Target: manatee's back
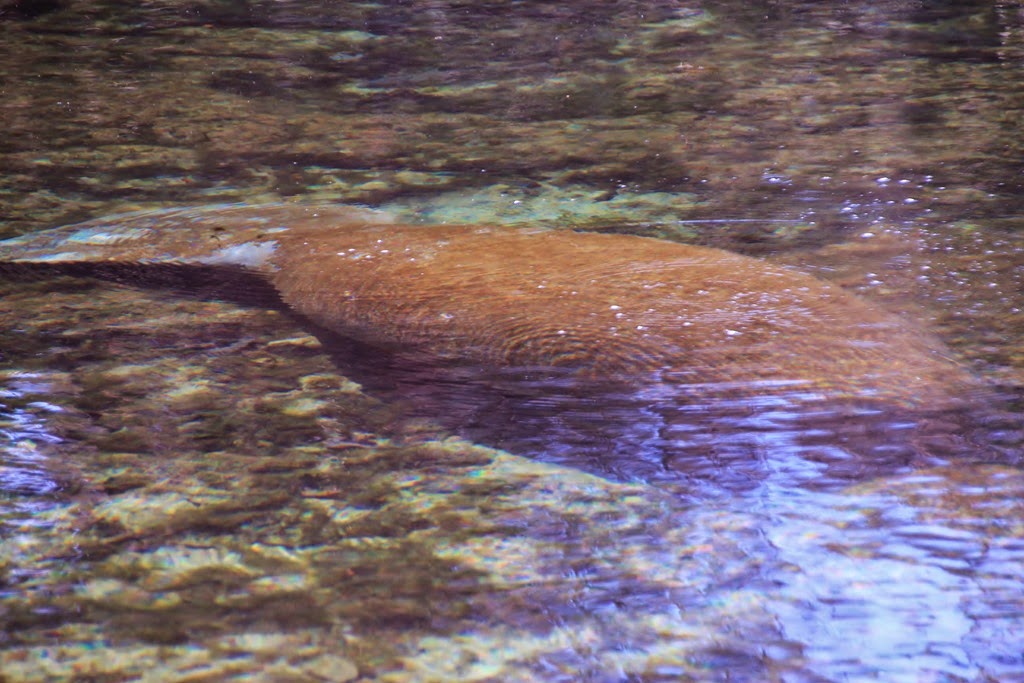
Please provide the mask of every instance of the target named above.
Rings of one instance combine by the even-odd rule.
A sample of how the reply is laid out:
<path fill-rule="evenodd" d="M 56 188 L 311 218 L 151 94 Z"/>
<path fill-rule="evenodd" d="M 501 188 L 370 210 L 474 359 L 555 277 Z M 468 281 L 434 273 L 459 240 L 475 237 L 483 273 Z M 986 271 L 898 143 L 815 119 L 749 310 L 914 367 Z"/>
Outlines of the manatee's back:
<path fill-rule="evenodd" d="M 751 395 L 781 390 L 893 400 L 910 405 L 929 405 L 956 393 L 971 380 L 928 335 L 830 285 L 801 273 L 724 251 L 630 236 L 478 226 L 414 226 L 389 224 L 387 215 L 355 207 L 280 204 L 259 206 L 221 205 L 125 214 L 0 242 L 0 260 L 11 263 L 71 263 L 136 268 L 125 279 L 144 276 L 137 266 L 173 265 L 217 271 L 231 269 L 255 273 L 273 283 L 289 306 L 338 333 L 371 343 L 416 353 L 421 362 L 486 371 L 493 368 L 557 369 L 585 379 L 615 378 L 634 383 L 657 382 L 690 391 L 719 391 Z"/>

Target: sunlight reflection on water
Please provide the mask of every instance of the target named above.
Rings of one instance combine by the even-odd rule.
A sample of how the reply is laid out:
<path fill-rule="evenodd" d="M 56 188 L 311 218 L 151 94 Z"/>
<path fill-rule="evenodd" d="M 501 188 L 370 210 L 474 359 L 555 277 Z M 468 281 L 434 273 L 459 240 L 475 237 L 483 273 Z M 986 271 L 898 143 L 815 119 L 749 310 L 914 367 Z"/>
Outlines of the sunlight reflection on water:
<path fill-rule="evenodd" d="M 0 403 L 0 493 L 9 496 L 44 496 L 55 492 L 61 487 L 46 469 L 46 455 L 40 452 L 40 447 L 61 443 L 62 439 L 51 433 L 45 414 L 62 411 L 60 407 L 45 401 L 32 401 L 19 408 L 7 407 Z M 47 385 L 23 376 L 16 381 L 17 388 L 5 389 L 0 396 L 0 401 L 22 398 L 24 390 L 44 394 L 49 390 Z"/>

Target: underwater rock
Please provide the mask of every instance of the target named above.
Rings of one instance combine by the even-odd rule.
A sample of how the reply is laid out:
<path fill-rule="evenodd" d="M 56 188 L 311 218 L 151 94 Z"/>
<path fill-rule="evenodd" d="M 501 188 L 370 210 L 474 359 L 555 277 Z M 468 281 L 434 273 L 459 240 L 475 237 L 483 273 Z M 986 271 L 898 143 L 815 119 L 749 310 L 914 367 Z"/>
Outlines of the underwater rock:
<path fill-rule="evenodd" d="M 374 378 L 395 373 L 400 397 L 421 412 L 442 415 L 458 427 L 474 424 L 503 445 L 519 437 L 548 439 L 553 416 L 560 443 L 621 441 L 635 452 L 680 439 L 679 426 L 712 404 L 735 427 L 755 413 L 770 424 L 790 420 L 793 412 L 818 412 L 838 401 L 928 410 L 952 405 L 976 383 L 930 335 L 828 283 L 783 266 L 720 250 L 633 236 L 478 225 L 393 225 L 385 214 L 350 206 L 277 205 L 220 205 L 119 215 L 0 242 L 0 275 L 41 268 L 248 298 L 261 288 L 319 326 L 356 343 Z M 765 426 L 743 423 L 743 431 Z"/>

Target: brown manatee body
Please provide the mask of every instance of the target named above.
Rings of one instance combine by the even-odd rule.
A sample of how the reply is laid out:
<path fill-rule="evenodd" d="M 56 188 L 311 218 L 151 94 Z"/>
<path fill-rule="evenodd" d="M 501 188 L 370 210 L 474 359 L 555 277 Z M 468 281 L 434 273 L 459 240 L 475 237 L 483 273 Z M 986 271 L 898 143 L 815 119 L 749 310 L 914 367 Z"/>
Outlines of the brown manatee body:
<path fill-rule="evenodd" d="M 418 368 L 448 370 L 479 383 L 510 377 L 546 380 L 559 387 L 615 382 L 618 395 L 580 398 L 575 389 L 554 392 L 580 399 L 573 403 L 547 397 L 531 404 L 572 411 L 585 404 L 592 420 L 650 405 L 691 405 L 706 400 L 746 400 L 743 410 L 764 397 L 784 396 L 788 402 L 869 401 L 906 408 L 939 406 L 951 401 L 973 381 L 933 338 L 830 284 L 788 268 L 719 250 L 631 236 L 471 225 L 441 226 L 396 225 L 372 211 L 339 206 L 270 205 L 250 206 L 224 205 L 118 216 L 0 242 L 0 261 L 31 263 L 164 263 L 253 272 L 272 283 L 288 306 L 338 334 L 393 353 Z M 665 423 L 676 424 L 682 419 L 659 416 L 647 431 L 665 433 Z M 615 422 L 633 430 L 637 420 L 624 416 Z M 535 429 L 531 418 L 520 418 L 523 430 Z"/>
<path fill-rule="evenodd" d="M 940 399 L 962 374 L 934 340 L 834 286 L 792 270 L 728 252 L 632 236 L 471 226 L 369 226 L 315 228 L 279 236 L 271 279 L 287 303 L 327 327 L 369 342 L 418 349 L 435 358 L 459 358 L 487 367 L 564 368 L 587 378 L 634 377 L 753 393 L 782 389 L 834 395 L 889 398 L 911 403 Z"/>

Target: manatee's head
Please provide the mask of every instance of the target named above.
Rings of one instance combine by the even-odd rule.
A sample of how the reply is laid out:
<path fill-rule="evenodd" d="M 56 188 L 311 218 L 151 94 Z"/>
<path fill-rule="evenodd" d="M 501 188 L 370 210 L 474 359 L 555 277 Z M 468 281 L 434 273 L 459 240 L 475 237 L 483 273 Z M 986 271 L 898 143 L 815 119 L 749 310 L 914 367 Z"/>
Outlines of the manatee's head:
<path fill-rule="evenodd" d="M 351 224 L 380 224 L 392 221 L 386 213 L 363 208 L 339 205 L 282 204 L 224 204 L 142 211 L 121 214 L 51 230 L 21 236 L 0 242 L 0 257 L 5 261 L 49 263 L 98 262 L 205 264 L 259 269 L 272 267 L 277 237 L 283 233 Z"/>

